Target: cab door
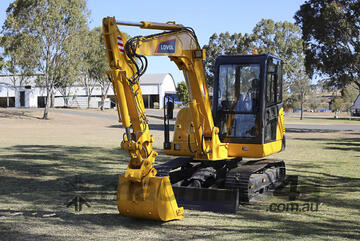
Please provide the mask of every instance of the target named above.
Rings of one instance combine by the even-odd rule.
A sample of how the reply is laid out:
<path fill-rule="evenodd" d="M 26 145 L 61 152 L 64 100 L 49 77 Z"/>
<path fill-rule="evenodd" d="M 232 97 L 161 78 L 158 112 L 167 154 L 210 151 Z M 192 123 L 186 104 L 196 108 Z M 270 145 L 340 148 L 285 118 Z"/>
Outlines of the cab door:
<path fill-rule="evenodd" d="M 272 56 L 267 59 L 266 72 L 265 97 L 265 102 L 264 131 L 264 142 L 267 143 L 282 139 L 282 137 L 278 136 L 278 131 L 279 116 L 281 112 L 282 106 L 282 64 L 281 60 Z"/>

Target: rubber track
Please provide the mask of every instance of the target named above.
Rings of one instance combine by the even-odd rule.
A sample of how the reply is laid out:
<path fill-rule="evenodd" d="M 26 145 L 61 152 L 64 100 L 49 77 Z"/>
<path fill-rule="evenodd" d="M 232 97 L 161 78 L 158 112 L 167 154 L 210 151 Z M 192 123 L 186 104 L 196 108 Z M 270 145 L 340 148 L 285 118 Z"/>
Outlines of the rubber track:
<path fill-rule="evenodd" d="M 256 173 L 265 171 L 268 168 L 275 167 L 282 168 L 281 176 L 285 178 L 285 163 L 281 160 L 262 159 L 264 160 L 254 161 L 248 162 L 237 168 L 232 169 L 227 175 L 225 181 L 225 188 L 239 189 L 239 201 L 245 203 L 251 202 L 253 198 L 255 198 L 256 194 L 250 193 L 249 190 L 249 183 L 251 175 Z M 282 180 L 277 181 L 281 182 Z M 256 186 L 254 189 L 256 190 Z"/>

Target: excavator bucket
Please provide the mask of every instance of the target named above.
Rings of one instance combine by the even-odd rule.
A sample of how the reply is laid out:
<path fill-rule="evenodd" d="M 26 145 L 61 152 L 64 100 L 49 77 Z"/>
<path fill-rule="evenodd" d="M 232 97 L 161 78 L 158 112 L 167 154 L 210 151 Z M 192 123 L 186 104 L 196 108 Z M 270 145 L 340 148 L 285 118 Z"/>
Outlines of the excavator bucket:
<path fill-rule="evenodd" d="M 120 174 L 119 179 L 117 193 L 117 201 L 119 213 L 126 216 L 138 218 L 143 218 L 156 220 L 167 221 L 183 218 L 184 209 L 178 207 L 168 175 L 165 177 L 147 177 L 140 183 L 130 181 Z"/>

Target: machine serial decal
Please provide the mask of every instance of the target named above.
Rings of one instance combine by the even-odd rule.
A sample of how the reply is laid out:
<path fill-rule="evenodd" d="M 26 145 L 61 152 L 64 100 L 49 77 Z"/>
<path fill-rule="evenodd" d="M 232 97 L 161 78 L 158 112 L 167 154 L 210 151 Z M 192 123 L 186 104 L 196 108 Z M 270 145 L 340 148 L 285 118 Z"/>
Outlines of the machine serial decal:
<path fill-rule="evenodd" d="M 163 41 L 165 42 L 160 42 L 155 52 L 158 53 L 175 53 L 175 49 L 176 39 L 172 39 L 174 40 Z"/>

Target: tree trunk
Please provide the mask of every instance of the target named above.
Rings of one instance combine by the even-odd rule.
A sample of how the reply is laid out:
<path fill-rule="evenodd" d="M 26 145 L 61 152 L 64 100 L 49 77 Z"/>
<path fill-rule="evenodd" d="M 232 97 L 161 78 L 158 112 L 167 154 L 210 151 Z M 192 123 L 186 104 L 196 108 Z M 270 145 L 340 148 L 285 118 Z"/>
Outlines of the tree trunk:
<path fill-rule="evenodd" d="M 50 98 L 51 96 L 50 101 L 50 107 L 53 108 L 54 106 L 55 96 L 54 91 L 52 88 L 51 91 Z"/>
<path fill-rule="evenodd" d="M 87 107 L 89 110 L 90 106 L 91 96 L 89 89 L 87 92 Z"/>
<path fill-rule="evenodd" d="M 43 117 L 42 119 L 47 120 L 48 118 L 48 111 L 50 106 L 51 98 L 51 90 L 47 89 L 47 96 L 44 110 Z"/>
<path fill-rule="evenodd" d="M 64 107 L 67 107 L 65 108 L 69 107 L 68 98 L 66 95 L 64 98 Z"/>
<path fill-rule="evenodd" d="M 303 98 L 301 93 L 300 95 L 300 120 L 302 120 L 303 116 Z"/>
<path fill-rule="evenodd" d="M 64 108 L 65 106 L 67 109 L 68 105 L 68 94 L 66 90 L 66 86 L 64 90 L 62 91 L 65 91 L 60 93 L 63 95 L 64 104 Z"/>
<path fill-rule="evenodd" d="M 110 86 L 110 82 L 106 87 L 107 88 L 103 89 L 101 99 L 101 104 L 100 108 L 102 112 L 104 109 L 105 100 L 107 97 L 108 91 Z"/>
<path fill-rule="evenodd" d="M 103 111 L 104 109 L 105 98 L 106 98 L 103 94 L 101 97 L 101 103 L 100 110 Z"/>
<path fill-rule="evenodd" d="M 46 120 L 48 119 L 48 112 L 50 107 L 52 95 L 54 91 L 53 84 L 52 82 L 51 84 L 51 80 L 50 82 L 47 76 L 46 79 L 46 84 L 47 96 L 44 110 L 43 119 Z"/>

